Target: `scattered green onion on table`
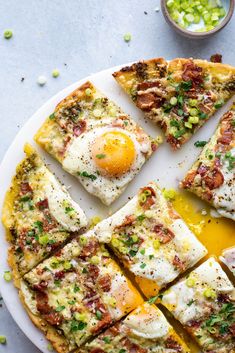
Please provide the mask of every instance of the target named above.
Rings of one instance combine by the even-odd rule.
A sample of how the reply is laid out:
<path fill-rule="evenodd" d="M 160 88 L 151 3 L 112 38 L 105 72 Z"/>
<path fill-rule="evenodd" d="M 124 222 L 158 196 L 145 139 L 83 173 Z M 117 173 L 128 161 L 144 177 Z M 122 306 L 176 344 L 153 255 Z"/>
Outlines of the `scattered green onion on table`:
<path fill-rule="evenodd" d="M 197 32 L 202 32 L 209 31 L 215 28 L 221 21 L 226 15 L 226 11 L 223 5 L 221 0 L 168 0 L 166 3 L 169 13 L 171 17 L 177 24 L 183 28 Z"/>

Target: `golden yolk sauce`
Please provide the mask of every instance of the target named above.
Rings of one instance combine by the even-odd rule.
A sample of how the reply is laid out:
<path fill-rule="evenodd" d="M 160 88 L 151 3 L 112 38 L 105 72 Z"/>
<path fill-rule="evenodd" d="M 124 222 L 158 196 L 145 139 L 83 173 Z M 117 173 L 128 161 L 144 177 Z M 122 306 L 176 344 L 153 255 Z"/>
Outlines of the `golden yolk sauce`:
<path fill-rule="evenodd" d="M 215 218 L 210 215 L 210 210 L 213 208 L 202 202 L 200 207 L 197 201 L 193 195 L 186 192 L 181 192 L 176 194 L 175 200 L 173 201 L 173 205 L 176 210 L 181 216 L 187 224 L 192 231 L 208 250 L 208 256 L 214 255 L 216 256 L 220 256 L 223 250 L 235 245 L 235 231 L 234 222 L 231 220 L 223 217 Z M 206 211 L 206 215 L 202 215 L 202 210 Z"/>
<path fill-rule="evenodd" d="M 92 147 L 92 157 L 96 165 L 100 172 L 105 174 L 109 176 L 119 176 L 129 171 L 133 163 L 134 163 L 136 154 L 134 142 L 132 140 L 128 135 L 122 132 L 118 131 L 110 131 L 103 134 L 96 139 Z"/>
<path fill-rule="evenodd" d="M 195 196 L 187 192 L 182 191 L 177 193 L 175 198 L 172 203 L 174 208 L 184 220 L 192 231 L 207 249 L 208 251 L 208 257 L 215 254 L 218 258 L 224 249 L 234 246 L 235 240 L 234 222 L 231 220 L 223 217 L 217 218 L 213 218 L 210 214 L 211 207 L 208 204 L 198 200 Z M 182 328 L 176 320 L 173 320 L 174 326 L 177 327 L 179 332 L 184 335 L 186 341 L 190 348 L 192 353 L 200 353 L 200 348 L 191 339 Z M 206 214 L 202 215 L 202 210 Z"/>

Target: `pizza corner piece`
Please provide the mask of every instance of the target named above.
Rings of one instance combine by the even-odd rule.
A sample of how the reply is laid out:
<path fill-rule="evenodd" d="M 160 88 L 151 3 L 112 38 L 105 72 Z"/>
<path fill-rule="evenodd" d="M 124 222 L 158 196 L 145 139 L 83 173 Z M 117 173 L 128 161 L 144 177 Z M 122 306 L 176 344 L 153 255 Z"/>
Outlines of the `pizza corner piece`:
<path fill-rule="evenodd" d="M 138 291 L 126 277 L 120 268 L 110 256 L 109 252 L 93 236 L 93 230 L 78 239 L 74 239 L 61 250 L 41 263 L 35 268 L 25 275 L 21 281 L 20 296 L 27 310 L 30 317 L 37 327 L 44 331 L 55 349 L 60 353 L 69 352 L 81 346 L 89 339 L 95 336 L 102 330 L 119 320 L 143 302 L 142 298 Z M 58 346 L 57 336 L 62 340 L 62 347 Z"/>
<path fill-rule="evenodd" d="M 140 189 L 137 195 L 132 198 L 125 206 L 108 218 L 100 222 L 94 229 L 97 239 L 108 244 L 119 259 L 134 276 L 136 281 L 144 294 L 149 298 L 157 295 L 160 289 L 164 287 L 175 279 L 182 273 L 197 263 L 203 257 L 207 254 L 207 250 L 199 241 L 186 224 L 175 211 L 165 198 L 156 183 L 152 182 Z"/>
<path fill-rule="evenodd" d="M 26 156 L 19 164 L 16 169 L 16 173 L 13 178 L 5 197 L 2 213 L 2 219 L 6 232 L 7 239 L 10 244 L 8 256 L 9 263 L 12 268 L 15 281 L 35 266 L 59 246 L 76 234 L 87 225 L 88 221 L 83 211 L 77 203 L 73 201 L 65 188 L 48 169 L 35 149 L 31 145 L 26 144 L 24 150 Z"/>
<path fill-rule="evenodd" d="M 179 58 L 168 62 L 161 58 L 148 60 L 139 62 L 123 68 L 119 71 L 113 74 L 114 78 L 133 100 L 137 107 L 141 109 L 149 119 L 159 124 L 165 133 L 168 142 L 174 150 L 179 148 L 192 137 L 193 134 L 230 98 L 235 92 L 235 67 L 219 63 L 214 63 L 204 60 Z"/>
<path fill-rule="evenodd" d="M 182 279 L 177 283 L 168 289 L 162 296 L 162 303 L 184 327 L 198 343 L 204 353 L 216 352 L 217 353 L 234 353 L 235 349 L 234 331 L 235 313 L 235 288 L 215 258 L 211 257 L 187 276 L 188 277 Z"/>
<path fill-rule="evenodd" d="M 151 305 L 147 303 L 144 303 L 127 316 L 123 321 L 117 323 L 105 331 L 91 342 L 86 344 L 79 352 L 84 353 L 93 353 L 97 352 L 110 353 L 130 352 L 149 353 L 153 352 L 176 353 L 190 353 L 190 350 L 180 337 L 176 333 L 171 325 L 167 321 L 163 314 L 155 305 Z"/>
<path fill-rule="evenodd" d="M 36 142 L 61 163 L 63 168 L 69 173 L 77 177 L 85 189 L 90 193 L 100 198 L 104 204 L 109 205 L 120 196 L 128 184 L 139 172 L 145 162 L 157 148 L 158 144 L 154 139 L 147 135 L 141 127 L 129 116 L 122 111 L 118 106 L 102 93 L 90 82 L 86 82 L 63 100 L 56 107 L 54 113 L 49 116 L 44 123 L 35 136 Z"/>
<path fill-rule="evenodd" d="M 229 111 L 223 115 L 214 134 L 209 141 L 204 147 L 198 158 L 186 175 L 184 179 L 181 183 L 181 187 L 192 192 L 215 207 L 218 213 L 222 216 L 235 220 L 235 154 L 235 105 L 234 103 Z"/>

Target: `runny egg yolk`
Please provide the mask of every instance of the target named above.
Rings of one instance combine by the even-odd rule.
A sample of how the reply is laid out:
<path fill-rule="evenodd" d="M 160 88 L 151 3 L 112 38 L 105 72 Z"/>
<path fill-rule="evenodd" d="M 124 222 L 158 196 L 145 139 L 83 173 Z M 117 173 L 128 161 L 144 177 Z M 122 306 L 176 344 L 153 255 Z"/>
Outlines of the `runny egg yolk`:
<path fill-rule="evenodd" d="M 129 171 L 131 167 L 135 160 L 136 151 L 135 150 L 135 146 L 131 138 L 126 134 L 122 132 L 118 131 L 110 131 L 103 134 L 96 139 L 92 147 L 92 157 L 97 167 L 100 172 L 109 176 L 119 176 Z"/>

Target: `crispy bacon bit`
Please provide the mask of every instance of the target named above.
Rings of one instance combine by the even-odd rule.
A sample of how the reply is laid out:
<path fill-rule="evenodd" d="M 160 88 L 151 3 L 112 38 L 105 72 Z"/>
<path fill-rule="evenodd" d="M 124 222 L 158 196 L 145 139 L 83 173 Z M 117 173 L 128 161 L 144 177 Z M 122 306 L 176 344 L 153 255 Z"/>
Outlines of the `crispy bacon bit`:
<path fill-rule="evenodd" d="M 165 225 L 162 224 L 158 224 L 154 226 L 154 231 L 159 239 L 161 243 L 165 244 L 171 241 L 175 236 L 173 232 L 169 229 L 163 226 Z"/>
<path fill-rule="evenodd" d="M 184 271 L 185 269 L 185 265 L 181 259 L 180 261 L 180 259 L 176 254 L 173 260 L 173 265 L 179 269 L 180 271 Z"/>
<path fill-rule="evenodd" d="M 84 120 L 80 120 L 73 128 L 73 132 L 74 136 L 78 137 L 79 136 L 86 130 L 86 121 Z"/>
<path fill-rule="evenodd" d="M 99 278 L 98 283 L 101 288 L 104 292 L 109 292 L 111 288 L 111 278 L 109 274 L 107 274 Z"/>
<path fill-rule="evenodd" d="M 138 84 L 137 89 L 138 91 L 147 90 L 147 89 L 155 87 L 159 87 L 160 86 L 160 82 L 158 81 L 153 81 L 155 82 L 148 81 L 150 82 L 142 82 Z"/>
<path fill-rule="evenodd" d="M 172 150 L 177 150 L 181 145 L 183 143 L 183 139 L 180 140 L 176 138 L 172 135 L 168 135 L 167 137 L 167 141 L 171 146 L 174 149 Z"/>
<path fill-rule="evenodd" d="M 42 292 L 47 288 L 48 284 L 46 281 L 42 281 L 38 284 L 35 284 L 33 287 L 34 289 L 40 292 Z"/>
<path fill-rule="evenodd" d="M 154 153 L 156 151 L 158 146 L 157 145 L 155 142 L 151 142 L 151 148 Z"/>
<path fill-rule="evenodd" d="M 146 353 L 147 351 L 147 350 L 136 344 L 130 341 L 128 337 L 124 338 L 121 342 L 125 348 L 126 348 L 128 353 Z"/>
<path fill-rule="evenodd" d="M 137 95 L 137 98 L 136 103 L 137 107 L 145 111 L 149 111 L 154 107 L 155 103 L 155 95 L 152 93 L 143 93 L 145 94 Z"/>
<path fill-rule="evenodd" d="M 105 351 L 103 349 L 99 348 L 92 348 L 94 349 L 90 350 L 90 353 L 105 353 Z"/>
<path fill-rule="evenodd" d="M 211 54 L 210 60 L 211 62 L 216 63 L 222 63 L 222 55 L 217 53 L 212 55 Z"/>
<path fill-rule="evenodd" d="M 190 188 L 192 185 L 194 181 L 195 177 L 197 173 L 197 171 L 195 170 L 190 172 L 186 175 L 185 179 L 182 182 L 182 187 L 188 189 L 186 188 Z"/>
<path fill-rule="evenodd" d="M 48 295 L 44 292 L 39 292 L 41 291 L 37 292 L 36 291 L 36 296 L 37 310 L 40 312 L 47 322 L 54 326 L 58 326 L 62 321 L 62 316 L 58 313 L 54 311 L 53 310 L 48 303 Z"/>
<path fill-rule="evenodd" d="M 196 329 L 200 327 L 201 325 L 201 321 L 196 320 L 192 320 L 188 322 L 187 325 L 188 327 Z"/>
<path fill-rule="evenodd" d="M 44 212 L 44 217 L 42 221 L 43 223 L 43 230 L 46 232 L 57 227 L 58 223 L 57 222 L 52 216 L 48 210 L 49 209 L 45 209 Z"/>
<path fill-rule="evenodd" d="M 197 170 L 197 174 L 200 174 L 201 177 L 204 177 L 208 171 L 209 169 L 209 167 L 202 164 L 201 163 Z"/>
<path fill-rule="evenodd" d="M 233 337 L 235 337 L 235 323 L 234 323 L 229 326 L 229 330 L 232 334 Z"/>
<path fill-rule="evenodd" d="M 129 226 L 133 224 L 135 220 L 135 216 L 133 215 L 130 215 L 126 216 L 122 224 L 121 225 L 116 227 L 117 228 L 119 228 Z"/>
<path fill-rule="evenodd" d="M 48 303 L 48 296 L 45 292 L 37 291 L 36 294 L 37 309 L 40 313 L 45 314 L 46 314 L 50 311 L 50 307 Z"/>
<path fill-rule="evenodd" d="M 96 325 L 91 330 L 92 333 L 95 334 L 99 332 L 106 327 L 112 322 L 112 319 L 108 311 L 102 303 L 101 303 L 99 299 L 95 304 L 95 308 L 96 312 L 98 309 L 102 314 L 101 320 L 98 321 Z"/>
<path fill-rule="evenodd" d="M 55 276 L 54 274 L 55 280 L 59 280 L 63 278 L 64 278 L 65 274 L 65 271 L 62 270 L 60 271 L 55 272 Z"/>
<path fill-rule="evenodd" d="M 192 60 L 188 60 L 183 66 L 183 71 L 182 76 L 183 80 L 187 82 L 191 81 L 194 85 L 199 85 L 203 83 L 203 79 L 202 68 L 196 65 Z"/>
<path fill-rule="evenodd" d="M 230 301 L 230 299 L 228 295 L 223 293 L 219 293 L 217 299 L 217 301 L 220 303 L 224 303 L 222 304 L 226 303 L 229 303 Z"/>
<path fill-rule="evenodd" d="M 220 143 L 224 145 L 229 145 L 233 139 L 234 129 L 233 125 L 232 124 L 233 115 L 232 112 L 229 112 L 225 114 L 221 122 L 220 135 L 222 135 L 218 138 L 217 143 Z"/>
<path fill-rule="evenodd" d="M 81 252 L 79 256 L 79 258 L 84 259 L 82 260 L 86 260 L 86 258 L 90 257 L 96 254 L 98 246 L 98 245 L 97 241 L 93 240 L 89 241 L 85 246 L 84 245 Z"/>
<path fill-rule="evenodd" d="M 63 320 L 60 314 L 56 312 L 53 311 L 48 314 L 44 315 L 44 316 L 46 320 L 47 321 L 53 326 L 57 326 L 61 324 L 62 320 Z"/>
<path fill-rule="evenodd" d="M 177 352 L 182 352 L 182 348 L 178 342 L 172 337 L 171 336 L 167 338 L 165 343 L 165 347 L 171 349 L 172 349 Z"/>
<path fill-rule="evenodd" d="M 40 201 L 36 203 L 38 204 L 36 204 L 40 211 L 41 210 L 48 209 L 49 207 L 48 203 L 48 199 L 43 199 L 45 200 L 40 200 Z"/>
<path fill-rule="evenodd" d="M 154 198 L 156 195 L 154 189 L 151 187 L 144 187 L 146 188 L 142 188 L 140 193 L 142 194 L 143 193 L 146 191 L 150 192 L 151 194 L 147 196 L 146 201 L 142 202 L 140 202 L 141 208 L 142 206 L 144 210 L 146 210 L 150 209 L 150 208 L 155 202 Z"/>
<path fill-rule="evenodd" d="M 98 266 L 97 266 L 93 264 L 89 264 L 88 267 L 89 277 L 93 280 L 91 281 L 95 281 L 97 278 L 99 274 L 99 270 Z"/>
<path fill-rule="evenodd" d="M 223 184 L 224 180 L 223 174 L 221 172 L 218 168 L 214 167 L 203 179 L 205 183 L 205 184 L 210 190 L 215 189 L 219 187 Z"/>
<path fill-rule="evenodd" d="M 28 182 L 22 182 L 20 186 L 20 189 L 21 195 L 25 195 L 29 193 L 32 193 L 33 191 L 31 187 Z"/>

